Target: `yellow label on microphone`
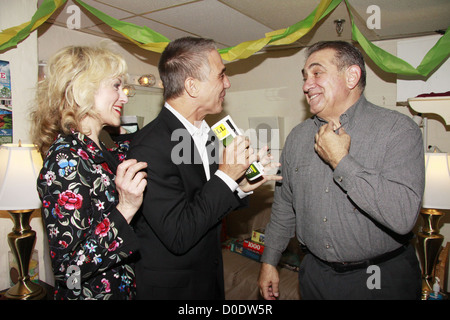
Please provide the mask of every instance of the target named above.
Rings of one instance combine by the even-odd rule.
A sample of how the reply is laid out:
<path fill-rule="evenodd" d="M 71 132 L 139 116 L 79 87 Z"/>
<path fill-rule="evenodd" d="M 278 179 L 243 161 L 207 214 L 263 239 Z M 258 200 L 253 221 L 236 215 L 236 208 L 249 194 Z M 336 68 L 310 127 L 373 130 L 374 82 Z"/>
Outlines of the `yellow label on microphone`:
<path fill-rule="evenodd" d="M 215 134 L 225 147 L 233 141 L 234 137 L 241 134 L 240 130 L 237 127 L 229 115 L 228 115 L 211 127 L 211 128 Z M 247 179 L 251 181 L 256 179 L 262 176 L 264 172 L 264 168 L 259 161 L 254 161 L 246 171 L 246 175 Z"/>
<path fill-rule="evenodd" d="M 219 140 L 223 140 L 229 133 L 226 126 L 223 124 L 219 124 L 218 126 L 213 128 L 213 130 L 215 134 L 219 139 Z"/>

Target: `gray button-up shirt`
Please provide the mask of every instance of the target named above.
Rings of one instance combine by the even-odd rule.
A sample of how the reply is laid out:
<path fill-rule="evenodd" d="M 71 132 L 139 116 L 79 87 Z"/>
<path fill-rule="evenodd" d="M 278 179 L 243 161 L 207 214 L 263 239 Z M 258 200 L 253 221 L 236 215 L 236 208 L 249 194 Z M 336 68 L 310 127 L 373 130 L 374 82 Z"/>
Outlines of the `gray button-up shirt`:
<path fill-rule="evenodd" d="M 424 158 L 422 136 L 420 129 L 410 118 L 397 112 L 374 105 L 362 97 L 340 117 L 341 124 L 352 139 L 349 154 L 343 158 L 334 171 L 317 154 L 314 149 L 314 136 L 325 122 L 316 117 L 307 120 L 295 127 L 287 138 L 281 157 L 281 173 L 283 180 L 276 186 L 270 223 L 266 226 L 265 250 L 261 261 L 276 265 L 290 238 L 296 235 L 299 241 L 318 257 L 329 262 L 353 262 L 371 258 L 395 249 L 408 240 L 407 236 L 415 224 L 420 207 L 424 188 Z"/>

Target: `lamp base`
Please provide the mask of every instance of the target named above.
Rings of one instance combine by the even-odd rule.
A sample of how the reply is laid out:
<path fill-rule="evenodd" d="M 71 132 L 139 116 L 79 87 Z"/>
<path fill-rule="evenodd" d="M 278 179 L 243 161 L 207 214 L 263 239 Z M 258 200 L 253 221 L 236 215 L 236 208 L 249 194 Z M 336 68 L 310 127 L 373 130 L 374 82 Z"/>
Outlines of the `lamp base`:
<path fill-rule="evenodd" d="M 438 226 L 440 218 L 444 215 L 444 213 L 434 209 L 423 209 L 419 212 L 424 221 L 422 229 L 417 235 L 418 241 L 418 250 L 422 268 L 422 291 L 421 300 L 427 300 L 432 292 L 433 280 L 434 280 L 433 273 L 440 248 L 444 238 L 439 232 L 439 228 Z"/>
<path fill-rule="evenodd" d="M 31 229 L 30 222 L 31 213 L 35 210 L 10 210 L 9 212 L 14 223 L 13 231 L 8 234 L 8 242 L 15 260 L 17 262 L 19 275 L 18 282 L 5 293 L 5 297 L 8 299 L 22 300 L 43 299 L 46 295 L 45 289 L 30 280 L 29 274 L 29 264 L 33 247 L 36 239 L 36 233 Z"/>
<path fill-rule="evenodd" d="M 46 292 L 44 288 L 33 282 L 29 279 L 19 279 L 19 281 L 4 294 L 7 299 L 20 300 L 43 300 L 46 296 Z"/>

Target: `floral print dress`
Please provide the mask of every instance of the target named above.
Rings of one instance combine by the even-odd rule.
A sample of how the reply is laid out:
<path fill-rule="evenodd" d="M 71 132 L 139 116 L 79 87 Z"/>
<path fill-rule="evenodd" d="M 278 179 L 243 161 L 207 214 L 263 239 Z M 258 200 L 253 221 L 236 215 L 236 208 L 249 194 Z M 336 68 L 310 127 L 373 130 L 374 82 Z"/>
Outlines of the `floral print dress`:
<path fill-rule="evenodd" d="M 43 205 L 43 215 L 55 279 L 55 299 L 132 299 L 135 294 L 135 277 L 132 262 L 138 247 L 138 242 L 133 230 L 116 208 L 118 197 L 114 181 L 117 166 L 125 157 L 122 151 L 126 151 L 129 145 L 127 141 L 120 143 L 114 155 L 103 147 L 99 148 L 93 141 L 83 134 L 75 132 L 71 135 L 60 135 L 49 149 L 39 176 L 37 186 Z"/>

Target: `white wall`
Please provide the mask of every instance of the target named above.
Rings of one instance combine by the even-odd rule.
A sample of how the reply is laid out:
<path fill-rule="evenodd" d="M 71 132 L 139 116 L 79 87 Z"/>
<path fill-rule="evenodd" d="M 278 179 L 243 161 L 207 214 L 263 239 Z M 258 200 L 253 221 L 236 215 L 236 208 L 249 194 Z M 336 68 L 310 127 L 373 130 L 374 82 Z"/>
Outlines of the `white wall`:
<path fill-rule="evenodd" d="M 37 78 L 38 63 L 37 44 L 37 35 L 34 31 L 27 39 L 18 44 L 18 46 L 0 54 L 0 60 L 5 60 L 10 62 L 12 86 L 13 130 L 13 143 L 17 143 L 20 139 L 24 143 L 30 143 L 29 131 L 28 112 L 29 103 L 34 98 L 34 89 Z M 23 23 L 29 21 L 36 10 L 37 0 L 0 0 L 0 30 L 6 29 Z M 7 234 L 12 231 L 13 223 L 6 211 L 0 211 L 0 289 L 8 288 L 10 286 L 9 277 L 8 250 L 10 251 L 7 241 Z M 39 275 L 40 279 L 50 283 L 54 280 L 49 262 L 48 254 L 44 248 L 45 240 L 43 234 L 42 220 L 38 211 L 36 211 L 31 220 L 31 228 L 36 231 L 37 235 L 35 248 L 38 252 L 40 261 L 39 268 Z"/>
<path fill-rule="evenodd" d="M 95 45 L 104 39 L 97 36 L 80 32 L 63 27 L 57 26 L 53 26 L 39 29 L 39 41 L 38 48 L 39 60 L 45 62 L 55 53 L 62 48 L 71 45 Z M 130 75 L 134 75 L 153 74 L 156 78 L 156 85 L 160 80 L 157 68 L 159 55 L 150 51 L 144 50 L 134 45 L 115 42 L 111 42 L 112 49 L 118 52 L 126 59 L 128 66 Z M 150 90 L 138 88 L 135 96 L 129 98 L 129 102 L 124 108 L 124 115 L 137 115 L 145 117 L 144 122 L 145 124 L 151 121 L 158 113 L 162 104 L 162 89 L 154 87 Z"/>
<path fill-rule="evenodd" d="M 65 27 L 43 25 L 43 27 L 38 29 L 39 38 L 38 47 L 39 61 L 46 61 L 57 51 L 62 48 L 71 45 L 96 45 L 104 39 L 97 36 L 72 30 Z M 128 64 L 130 74 L 140 75 L 150 73 L 157 77 L 157 84 L 159 80 L 157 69 L 157 65 L 160 55 L 140 48 L 134 45 L 115 42 L 113 42 L 113 49 L 124 56 Z"/>

